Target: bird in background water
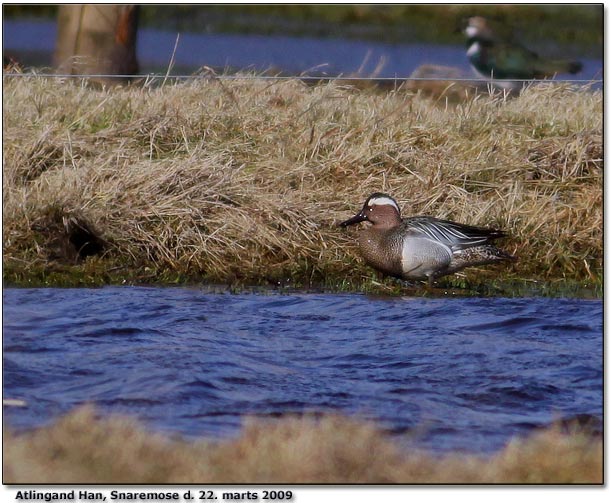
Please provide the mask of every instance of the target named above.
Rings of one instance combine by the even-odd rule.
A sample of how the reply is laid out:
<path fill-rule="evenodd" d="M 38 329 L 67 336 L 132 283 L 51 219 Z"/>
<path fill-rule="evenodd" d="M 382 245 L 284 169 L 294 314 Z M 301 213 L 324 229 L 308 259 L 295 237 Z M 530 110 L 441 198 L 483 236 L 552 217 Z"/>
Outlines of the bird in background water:
<path fill-rule="evenodd" d="M 369 224 L 359 232 L 358 240 L 360 252 L 366 263 L 381 272 L 402 279 L 427 279 L 430 287 L 436 278 L 457 272 L 467 267 L 516 260 L 514 256 L 494 246 L 491 242 L 506 235 L 503 231 L 472 226 L 426 216 L 415 216 L 402 219 L 397 202 L 387 194 L 377 192 L 369 196 L 360 212 L 351 218 L 339 224 L 342 228 L 362 222 Z"/>
<path fill-rule="evenodd" d="M 480 16 L 469 17 L 464 23 L 463 31 L 467 38 L 467 56 L 474 70 L 483 77 L 487 79 L 514 79 L 527 80 L 548 78 L 560 73 L 577 74 L 582 68 L 582 63 L 578 61 L 560 60 L 552 60 L 541 58 L 537 53 L 526 48 L 512 39 L 509 30 Z M 494 82 L 506 88 L 522 87 L 522 82 Z"/>

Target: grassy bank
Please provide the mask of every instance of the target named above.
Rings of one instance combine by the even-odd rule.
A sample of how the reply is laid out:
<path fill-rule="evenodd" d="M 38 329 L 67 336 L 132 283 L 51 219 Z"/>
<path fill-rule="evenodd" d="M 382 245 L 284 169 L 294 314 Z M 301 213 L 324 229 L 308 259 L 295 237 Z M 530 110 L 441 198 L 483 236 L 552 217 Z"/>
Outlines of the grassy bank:
<path fill-rule="evenodd" d="M 510 236 L 502 245 L 520 258 L 514 265 L 466 270 L 465 275 L 443 280 L 446 285 L 477 286 L 498 280 L 566 285 L 602 286 L 602 94 L 560 85 L 540 85 L 511 100 L 486 96 L 450 107 L 405 90 L 383 93 L 336 84 L 308 87 L 299 81 L 241 80 L 230 81 L 208 80 L 155 87 L 95 90 L 76 82 L 4 77 L 3 214 L 4 280 L 10 284 L 37 285 L 203 282 L 230 284 L 320 286 L 335 289 L 375 288 L 375 274 L 358 258 L 354 231 L 341 231 L 335 224 L 354 214 L 372 191 L 385 191 L 397 198 L 406 215 L 423 214 L 507 230 Z"/>
<path fill-rule="evenodd" d="M 121 417 L 97 418 L 94 409 L 83 406 L 49 427 L 18 435 L 9 431 L 4 431 L 3 454 L 3 482 L 10 484 L 35 483 L 147 483 L 500 483 L 602 483 L 602 441 L 581 430 L 563 431 L 557 427 L 544 430 L 525 439 L 513 439 L 505 448 L 491 457 L 455 453 L 439 456 L 413 449 L 399 449 L 395 440 L 388 437 L 373 425 L 340 416 L 285 418 L 271 422 L 250 421 L 236 438 L 214 442 L 204 439 L 189 441 L 147 432 L 139 422 Z"/>

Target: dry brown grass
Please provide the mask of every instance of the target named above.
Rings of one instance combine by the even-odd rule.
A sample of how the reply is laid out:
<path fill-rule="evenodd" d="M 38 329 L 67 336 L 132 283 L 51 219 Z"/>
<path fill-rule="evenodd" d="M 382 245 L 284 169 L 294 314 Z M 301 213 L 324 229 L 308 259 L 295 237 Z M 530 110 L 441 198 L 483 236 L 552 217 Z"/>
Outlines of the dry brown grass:
<path fill-rule="evenodd" d="M 525 439 L 513 440 L 500 452 L 489 458 L 455 453 L 440 457 L 416 450 L 399 449 L 395 441 L 381 433 L 374 425 L 340 416 L 285 418 L 271 422 L 249 421 L 237 438 L 223 441 L 172 439 L 148 432 L 134 420 L 118 417 L 97 418 L 93 408 L 80 407 L 51 426 L 19 435 L 5 430 L 3 448 L 3 481 L 10 484 L 31 483 L 147 483 L 401 483 L 577 483 L 600 484 L 602 480 L 603 453 L 601 441 L 579 431 L 561 432 L 557 427 L 542 431 Z"/>
<path fill-rule="evenodd" d="M 387 191 L 400 201 L 406 215 L 427 214 L 473 224 L 505 228 L 512 237 L 504 246 L 521 257 L 516 266 L 466 271 L 467 279 L 503 277 L 601 282 L 602 272 L 602 94 L 559 85 L 540 85 L 509 101 L 486 95 L 451 108 L 408 91 L 380 93 L 332 83 L 309 88 L 299 81 L 239 80 L 203 80 L 155 88 L 95 90 L 77 83 L 29 77 L 4 78 L 3 202 L 5 280 L 23 282 L 48 278 L 51 270 L 104 281 L 167 281 L 173 278 L 231 283 L 291 282 L 335 286 L 367 283 L 372 273 L 357 257 L 353 234 L 340 231 L 334 225 L 354 213 L 372 191 Z M 85 242 L 74 236 L 74 229 L 88 228 L 100 240 L 101 248 L 78 253 Z"/>

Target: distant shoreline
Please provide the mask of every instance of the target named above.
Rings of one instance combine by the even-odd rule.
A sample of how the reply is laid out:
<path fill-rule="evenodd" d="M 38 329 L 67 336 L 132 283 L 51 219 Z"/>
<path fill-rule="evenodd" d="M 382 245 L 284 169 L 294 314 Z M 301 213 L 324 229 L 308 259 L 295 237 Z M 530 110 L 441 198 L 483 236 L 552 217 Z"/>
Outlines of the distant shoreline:
<path fill-rule="evenodd" d="M 234 5 L 169 6 L 147 5 L 141 8 L 140 23 L 142 27 L 155 28 L 185 33 L 194 32 L 306 36 L 322 38 L 336 37 L 394 43 L 464 44 L 464 39 L 458 28 L 460 19 L 474 15 L 490 16 L 512 27 L 526 43 L 546 44 L 546 52 L 557 51 L 558 56 L 602 59 L 603 31 L 603 5 L 518 5 L 497 4 L 461 5 L 366 5 L 362 4 L 310 5 Z M 56 18 L 57 6 L 5 5 L 3 11 L 6 19 L 41 17 Z"/>

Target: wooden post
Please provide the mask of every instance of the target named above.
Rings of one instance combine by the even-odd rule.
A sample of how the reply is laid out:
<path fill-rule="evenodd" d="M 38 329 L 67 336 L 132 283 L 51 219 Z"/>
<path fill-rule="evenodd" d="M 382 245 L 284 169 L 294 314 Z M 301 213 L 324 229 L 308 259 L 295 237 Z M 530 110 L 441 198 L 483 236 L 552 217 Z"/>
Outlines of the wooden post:
<path fill-rule="evenodd" d="M 103 75 L 132 75 L 138 73 L 138 65 L 136 55 L 136 39 L 138 19 L 138 5 L 81 4 L 64 4 L 59 6 L 58 23 L 58 33 L 54 60 L 58 73 L 66 74 Z M 98 83 L 114 85 L 128 82 L 128 78 L 101 78 L 94 78 Z"/>

